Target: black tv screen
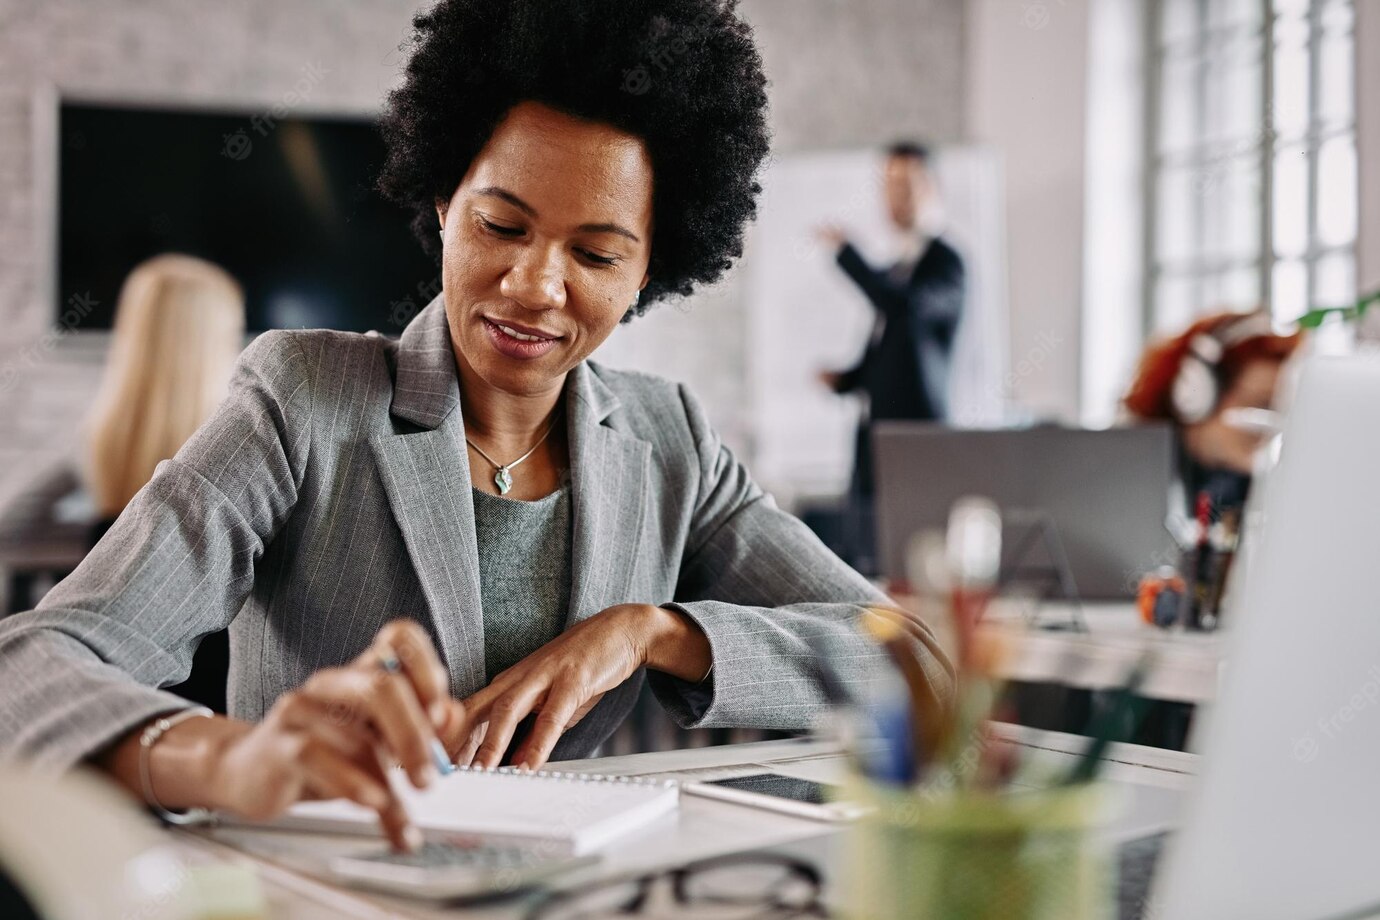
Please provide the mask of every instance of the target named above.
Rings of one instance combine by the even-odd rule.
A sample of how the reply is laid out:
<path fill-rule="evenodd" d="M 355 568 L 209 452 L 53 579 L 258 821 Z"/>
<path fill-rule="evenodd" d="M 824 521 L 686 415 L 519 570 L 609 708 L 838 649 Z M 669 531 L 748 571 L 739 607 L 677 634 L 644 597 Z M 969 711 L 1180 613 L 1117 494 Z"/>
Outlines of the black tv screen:
<path fill-rule="evenodd" d="M 58 255 L 55 318 L 78 297 L 86 304 L 77 328 L 109 329 L 122 282 L 131 269 L 144 259 L 169 250 L 207 258 L 228 270 L 244 286 L 249 330 L 320 327 L 399 334 L 398 318 L 408 316 L 439 291 L 439 270 L 409 231 L 409 213 L 382 199 L 372 186 L 386 154 L 376 125 L 368 119 L 341 117 L 275 117 L 269 112 L 216 112 L 129 108 L 66 102 L 59 113 Z"/>

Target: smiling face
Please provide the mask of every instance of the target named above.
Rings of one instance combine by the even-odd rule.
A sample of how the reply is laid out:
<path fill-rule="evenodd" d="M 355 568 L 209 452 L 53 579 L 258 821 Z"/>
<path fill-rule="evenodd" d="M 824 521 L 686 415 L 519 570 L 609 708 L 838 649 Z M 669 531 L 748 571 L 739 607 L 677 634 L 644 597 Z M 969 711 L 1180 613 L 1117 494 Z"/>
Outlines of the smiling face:
<path fill-rule="evenodd" d="M 641 140 L 608 125 L 581 120 L 534 102 L 523 102 L 506 114 L 448 201 L 438 200 L 437 210 L 444 238 L 442 280 L 452 344 L 463 373 L 507 394 L 536 395 L 560 387 L 567 372 L 594 351 L 617 326 L 646 280 L 652 233 L 653 183 L 651 161 Z"/>

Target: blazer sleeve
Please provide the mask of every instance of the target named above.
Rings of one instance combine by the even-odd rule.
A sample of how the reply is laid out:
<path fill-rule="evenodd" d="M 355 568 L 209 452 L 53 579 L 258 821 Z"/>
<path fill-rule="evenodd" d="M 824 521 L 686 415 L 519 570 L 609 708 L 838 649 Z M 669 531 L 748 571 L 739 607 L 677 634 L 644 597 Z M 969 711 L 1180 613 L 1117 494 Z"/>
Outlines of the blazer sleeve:
<path fill-rule="evenodd" d="M 952 340 L 961 319 L 967 287 L 966 273 L 962 257 L 943 241 L 938 239 L 931 242 L 930 248 L 922 262 L 921 270 L 917 272 L 909 295 L 913 318 L 935 338 L 947 344 Z"/>
<path fill-rule="evenodd" d="M 237 614 L 253 585 L 255 563 L 295 505 L 309 448 L 309 378 L 304 351 L 289 333 L 271 332 L 258 337 L 238 359 L 227 399 L 172 458 L 163 462 L 77 569 L 49 592 L 35 610 L 0 620 L 0 762 L 21 761 L 65 770 L 155 716 L 192 705 L 158 688 L 177 683 L 188 675 L 194 651 L 204 636 L 227 626 Z"/>
<path fill-rule="evenodd" d="M 838 254 L 838 264 L 850 276 L 888 323 L 895 323 L 907 331 L 919 375 L 918 384 L 926 395 L 936 418 L 947 418 L 951 352 L 963 309 L 966 286 L 964 266 L 961 257 L 941 239 L 934 239 L 908 279 L 899 281 L 867 264 L 852 245 L 845 245 Z"/>
<path fill-rule="evenodd" d="M 864 377 L 872 352 L 870 345 L 857 363 L 840 373 L 838 380 L 834 387 L 834 392 L 840 395 L 855 392 L 863 387 Z"/>
<path fill-rule="evenodd" d="M 907 316 L 914 325 L 915 332 L 936 335 L 946 339 L 952 335 L 961 317 L 965 287 L 965 274 L 962 260 L 942 241 L 935 239 L 913 278 L 897 281 L 887 272 L 873 269 L 851 244 L 845 244 L 838 253 L 837 263 L 857 285 L 876 309 L 889 317 Z"/>
<path fill-rule="evenodd" d="M 836 257 L 837 264 L 855 283 L 877 311 L 889 318 L 904 314 L 909 306 L 910 285 L 909 280 L 897 281 L 886 271 L 873 268 L 851 243 L 845 243 L 840 249 Z"/>
<path fill-rule="evenodd" d="M 828 650 L 832 664 L 846 683 L 858 691 L 890 667 L 885 653 L 862 633 L 856 621 L 866 607 L 896 605 L 827 549 L 803 523 L 778 508 L 713 432 L 699 403 L 680 387 L 700 467 L 699 490 L 674 601 L 666 606 L 690 617 L 705 632 L 711 646 L 712 668 L 707 679 L 697 685 L 660 672 L 648 672 L 648 681 L 664 707 L 683 728 L 729 726 L 792 729 L 810 728 L 825 702 L 811 672 L 812 640 Z M 952 693 L 952 669 L 927 626 L 903 613 L 939 706 L 947 705 Z"/>

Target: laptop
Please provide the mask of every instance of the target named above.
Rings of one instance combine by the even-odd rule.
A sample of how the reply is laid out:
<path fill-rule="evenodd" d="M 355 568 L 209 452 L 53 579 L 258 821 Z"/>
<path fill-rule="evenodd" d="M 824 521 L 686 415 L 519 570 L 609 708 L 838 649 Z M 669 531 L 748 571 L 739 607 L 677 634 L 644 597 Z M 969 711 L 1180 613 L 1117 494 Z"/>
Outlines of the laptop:
<path fill-rule="evenodd" d="M 1319 920 L 1380 914 L 1380 879 L 1375 856 L 1380 824 L 1380 594 L 1375 553 L 1380 545 L 1380 357 L 1320 358 L 1307 365 L 1286 425 L 1280 462 L 1252 495 L 1252 504 L 1263 511 L 1263 526 L 1250 550 L 1228 622 L 1233 624 L 1220 696 L 1199 723 L 1192 745 L 1203 755 L 1201 773 L 1184 812 L 1185 824 L 1169 838 L 1145 916 L 1166 920 Z"/>
<path fill-rule="evenodd" d="M 982 495 L 996 502 L 1003 514 L 1005 568 L 1019 568 L 1027 575 L 1005 581 L 1041 581 L 1052 594 L 1066 594 L 1070 588 L 1082 599 L 1118 600 L 1134 596 L 1142 574 L 1178 560 L 1166 526 L 1174 468 L 1172 430 L 1161 424 L 1103 430 L 1072 429 L 1052 426 L 1013 430 L 960 430 L 913 422 L 877 422 L 873 428 L 877 502 L 878 545 L 882 575 L 892 579 L 905 579 L 907 547 L 915 533 L 944 527 L 953 504 L 963 496 Z M 1070 574 L 1072 585 L 1060 584 L 1059 574 Z"/>

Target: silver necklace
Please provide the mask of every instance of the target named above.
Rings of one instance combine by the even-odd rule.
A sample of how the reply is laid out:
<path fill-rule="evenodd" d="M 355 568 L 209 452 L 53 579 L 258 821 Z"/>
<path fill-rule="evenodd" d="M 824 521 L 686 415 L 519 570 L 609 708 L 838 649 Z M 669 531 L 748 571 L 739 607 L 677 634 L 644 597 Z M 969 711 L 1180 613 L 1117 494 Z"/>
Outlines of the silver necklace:
<path fill-rule="evenodd" d="M 500 495 L 505 495 L 511 490 L 513 483 L 511 470 L 527 459 L 543 444 L 554 428 L 560 414 L 558 410 L 554 415 L 545 432 L 539 440 L 527 452 L 517 459 L 505 465 L 497 462 L 466 436 L 467 443 L 472 447 L 486 460 L 496 468 L 493 478 Z"/>

